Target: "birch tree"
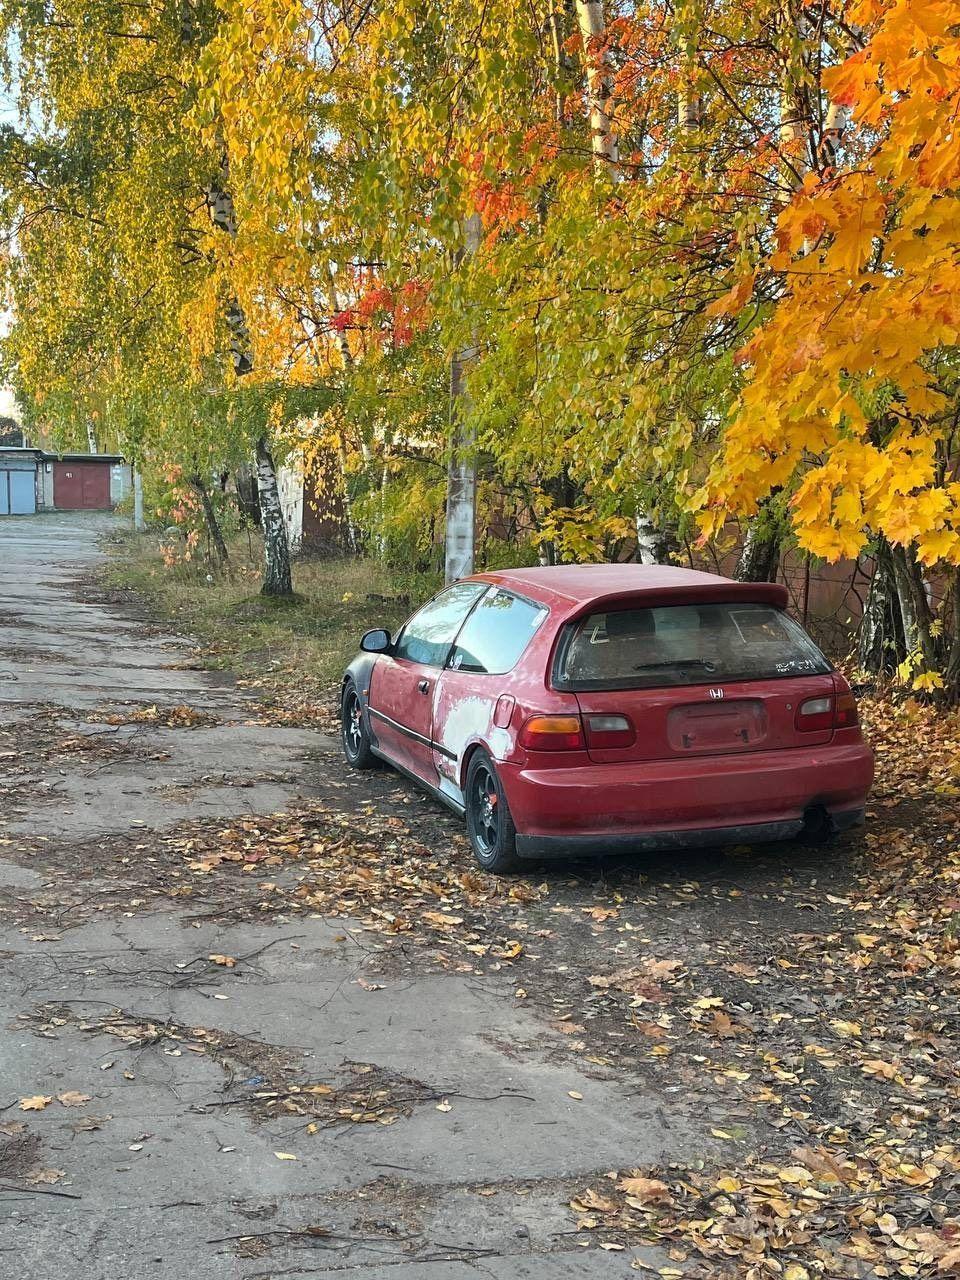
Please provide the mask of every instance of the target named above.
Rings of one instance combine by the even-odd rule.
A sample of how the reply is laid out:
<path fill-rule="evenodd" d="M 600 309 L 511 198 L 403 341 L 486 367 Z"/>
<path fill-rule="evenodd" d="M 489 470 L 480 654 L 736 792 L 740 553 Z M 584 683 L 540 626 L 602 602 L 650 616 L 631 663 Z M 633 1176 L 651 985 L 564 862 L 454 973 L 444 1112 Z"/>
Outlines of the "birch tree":
<path fill-rule="evenodd" d="M 619 156 L 619 148 L 612 116 L 612 93 L 614 80 L 608 51 L 605 46 L 606 25 L 603 0 L 576 0 L 576 12 L 579 31 L 583 45 L 591 148 L 598 164 L 612 175 L 616 175 Z"/>
<path fill-rule="evenodd" d="M 264 550 L 264 574 L 262 594 L 277 597 L 290 597 L 293 591 L 289 541 L 280 498 L 276 468 L 266 429 L 257 434 L 254 450 Z M 249 329 L 243 307 L 235 296 L 227 302 L 225 313 L 231 340 L 231 351 L 234 375 L 242 379 L 253 371 L 253 357 Z M 237 224 L 232 196 L 229 189 L 228 165 L 222 157 L 217 176 L 207 188 L 207 199 L 213 226 L 233 240 L 237 235 Z"/>

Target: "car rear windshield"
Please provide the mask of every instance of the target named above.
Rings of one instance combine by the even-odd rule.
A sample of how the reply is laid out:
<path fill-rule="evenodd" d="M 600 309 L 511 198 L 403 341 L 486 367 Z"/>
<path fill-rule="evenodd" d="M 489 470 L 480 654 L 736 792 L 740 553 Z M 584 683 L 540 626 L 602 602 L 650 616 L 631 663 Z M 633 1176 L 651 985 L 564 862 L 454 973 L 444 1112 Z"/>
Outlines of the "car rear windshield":
<path fill-rule="evenodd" d="M 798 624 L 783 612 L 766 604 L 728 603 L 621 609 L 594 613 L 569 627 L 559 652 L 555 681 L 558 687 L 576 690 L 691 685 L 729 680 L 777 678 L 830 672 L 831 666 Z"/>

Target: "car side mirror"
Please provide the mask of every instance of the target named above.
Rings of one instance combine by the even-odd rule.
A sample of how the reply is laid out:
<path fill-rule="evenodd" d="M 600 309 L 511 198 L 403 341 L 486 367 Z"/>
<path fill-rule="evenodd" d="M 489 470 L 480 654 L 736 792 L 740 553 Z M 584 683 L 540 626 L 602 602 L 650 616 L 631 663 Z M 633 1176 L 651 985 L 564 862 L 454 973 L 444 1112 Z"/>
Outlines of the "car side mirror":
<path fill-rule="evenodd" d="M 389 650 L 392 642 L 390 632 L 384 629 L 375 629 L 366 632 L 362 637 L 360 643 L 361 650 L 371 653 L 383 653 Z"/>

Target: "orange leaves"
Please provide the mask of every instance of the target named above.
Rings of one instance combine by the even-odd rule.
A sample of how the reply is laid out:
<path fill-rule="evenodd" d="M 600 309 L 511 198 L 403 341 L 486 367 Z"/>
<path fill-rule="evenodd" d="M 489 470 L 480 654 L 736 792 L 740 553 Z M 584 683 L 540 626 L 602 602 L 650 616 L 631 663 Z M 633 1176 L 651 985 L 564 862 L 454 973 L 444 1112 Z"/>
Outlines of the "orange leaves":
<path fill-rule="evenodd" d="M 858 173 L 818 186 L 813 175 L 809 175 L 801 191 L 780 217 L 776 235 L 781 254 L 811 253 L 818 248 L 821 237 L 829 236 L 829 244 L 818 255 L 811 269 L 819 274 L 835 272 L 842 278 L 852 277 L 865 267 L 874 251 L 874 239 L 883 229 L 887 208 L 887 197 L 868 176 Z M 786 266 L 786 261 L 779 260 L 777 265 Z"/>
<path fill-rule="evenodd" d="M 505 181 L 501 182 L 481 181 L 474 190 L 473 199 L 474 207 L 481 217 L 484 228 L 502 230 L 520 227 L 534 215 L 534 209 L 529 198 L 513 183 Z"/>
<path fill-rule="evenodd" d="M 851 107 L 862 97 L 867 87 L 876 84 L 877 70 L 868 60 L 866 50 L 860 50 L 839 66 L 826 69 L 823 73 L 823 82 L 832 99 L 839 104 Z"/>
<path fill-rule="evenodd" d="M 372 284 L 362 293 L 354 306 L 335 315 L 330 326 L 341 331 L 353 326 L 370 329 L 382 341 L 389 339 L 395 348 L 406 347 L 428 322 L 428 308 L 429 282 L 411 278 L 397 289 L 382 283 Z"/>
<path fill-rule="evenodd" d="M 871 2 L 856 6 L 865 23 L 875 23 L 866 47 L 823 75 L 832 99 L 880 133 L 870 152 L 824 176 L 810 172 L 779 218 L 770 268 L 784 273 L 782 294 L 772 315 L 739 355 L 747 380 L 715 465 L 696 504 L 710 513 L 703 527 L 717 528 L 725 511 L 748 513 L 777 485 L 794 488 L 791 513 L 798 541 L 806 550 L 827 559 L 856 555 L 876 532 L 895 544 L 913 546 L 924 564 L 960 563 L 960 500 L 942 480 L 943 416 L 952 396 L 949 380 L 939 387 L 937 353 L 953 348 L 960 338 L 960 222 L 953 193 L 960 180 L 960 136 L 954 126 L 960 98 L 960 46 L 956 5 L 909 0 L 890 6 Z M 736 306 L 740 298 L 729 295 L 714 306 L 717 315 Z"/>
<path fill-rule="evenodd" d="M 850 189 L 858 184 L 848 183 L 832 205 L 833 217 L 826 222 L 833 235 L 832 244 L 825 257 L 825 267 L 851 279 L 866 266 L 875 251 L 874 239 L 882 233 L 887 207 L 886 197 L 878 191 L 867 189 L 861 192 Z"/>
<path fill-rule="evenodd" d="M 960 560 L 960 505 L 947 491 L 936 487 L 932 442 L 903 433 L 894 436 L 882 449 L 857 438 L 839 439 L 827 450 L 820 465 L 807 471 L 791 502 L 799 543 L 812 553 L 826 560 L 857 556 L 866 541 L 868 527 L 879 530 L 893 544 L 904 545 L 917 544 L 921 559 L 931 564 L 940 559 Z"/>
<path fill-rule="evenodd" d="M 734 315 L 740 311 L 752 295 L 757 273 L 753 271 L 742 276 L 725 295 L 713 302 L 707 309 L 706 314 L 711 316 Z"/>

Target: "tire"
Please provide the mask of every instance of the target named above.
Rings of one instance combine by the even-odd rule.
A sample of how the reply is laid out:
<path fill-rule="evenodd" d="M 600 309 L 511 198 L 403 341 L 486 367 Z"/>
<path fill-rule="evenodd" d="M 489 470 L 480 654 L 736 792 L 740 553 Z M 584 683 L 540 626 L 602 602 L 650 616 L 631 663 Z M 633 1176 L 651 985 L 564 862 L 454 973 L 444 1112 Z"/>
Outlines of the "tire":
<path fill-rule="evenodd" d="M 341 741 L 344 755 L 348 763 L 354 768 L 362 770 L 375 768 L 378 762 L 372 751 L 368 731 L 364 720 L 360 698 L 356 687 L 351 679 L 344 684 L 341 701 Z"/>
<path fill-rule="evenodd" d="M 485 871 L 500 874 L 517 869 L 516 830 L 503 788 L 492 761 L 484 751 L 478 750 L 471 758 L 468 768 L 465 789 L 465 814 L 468 835 L 476 861 Z"/>

